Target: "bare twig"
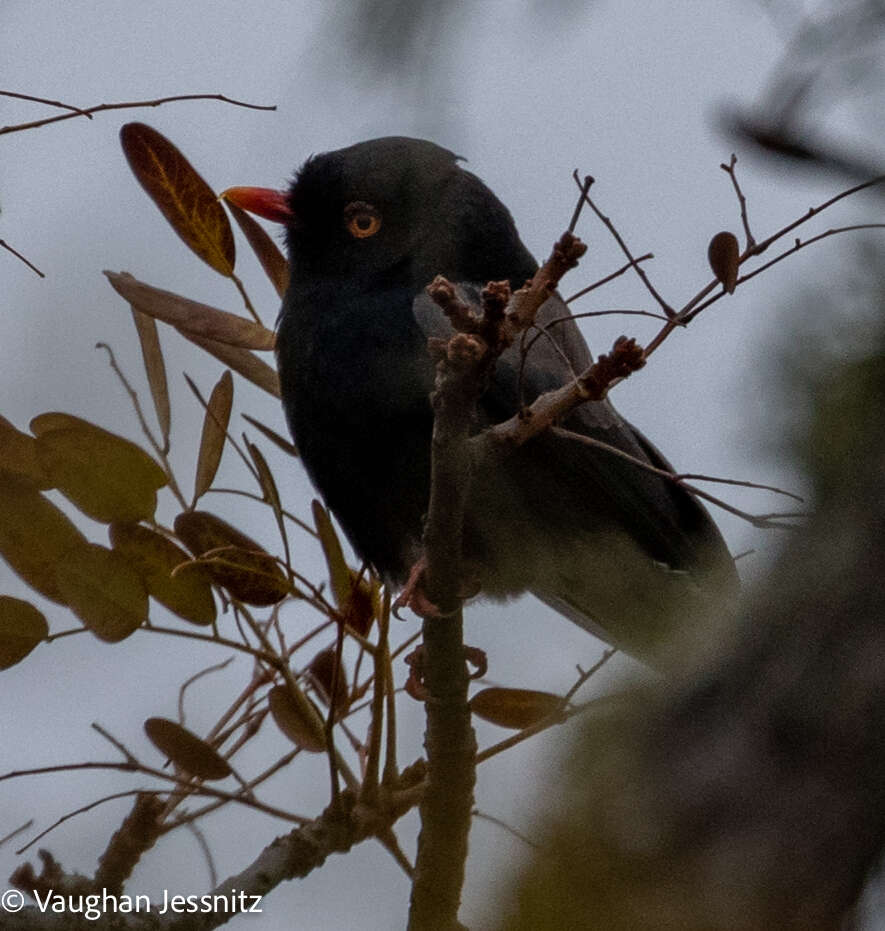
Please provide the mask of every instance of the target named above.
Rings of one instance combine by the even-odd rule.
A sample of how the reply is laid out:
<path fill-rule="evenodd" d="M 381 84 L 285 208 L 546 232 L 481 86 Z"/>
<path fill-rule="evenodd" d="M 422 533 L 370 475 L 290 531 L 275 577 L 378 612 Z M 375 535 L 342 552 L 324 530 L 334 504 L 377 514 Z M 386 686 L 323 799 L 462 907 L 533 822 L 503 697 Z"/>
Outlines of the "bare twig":
<path fill-rule="evenodd" d="M 40 278 L 45 278 L 45 274 L 24 256 L 4 240 L 0 239 L 0 248 L 4 248 L 16 257 L 37 274 Z"/>
<path fill-rule="evenodd" d="M 99 104 L 82 109 L 70 107 L 70 112 L 29 122 L 0 127 L 0 135 L 32 129 L 80 116 L 90 117 L 96 113 L 113 110 L 161 106 L 166 103 L 193 100 L 215 100 L 250 109 L 269 111 L 277 110 L 275 105 L 258 105 L 241 101 L 219 94 L 193 94 L 189 95 L 177 95 L 150 100 Z M 18 97 L 23 95 L 1 90 L 0 95 Z M 43 99 L 37 102 L 52 103 Z M 59 106 L 68 107 L 63 104 L 53 104 Z"/>
<path fill-rule="evenodd" d="M 661 307 L 665 315 L 669 317 L 673 316 L 675 312 L 654 287 L 645 272 L 638 263 L 624 240 L 610 219 L 602 213 L 584 189 L 585 182 L 581 180 L 576 170 L 572 175 L 582 193 L 582 197 L 600 220 L 610 232 L 630 262 L 630 266 L 634 268 L 648 290 Z"/>

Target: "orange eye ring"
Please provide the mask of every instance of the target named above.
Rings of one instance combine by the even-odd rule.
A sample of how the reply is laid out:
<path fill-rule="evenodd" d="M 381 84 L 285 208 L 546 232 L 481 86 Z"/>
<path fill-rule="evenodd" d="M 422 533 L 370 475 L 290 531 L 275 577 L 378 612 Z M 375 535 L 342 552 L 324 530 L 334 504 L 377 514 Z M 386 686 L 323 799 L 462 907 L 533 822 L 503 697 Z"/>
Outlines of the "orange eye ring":
<path fill-rule="evenodd" d="M 367 238 L 373 236 L 380 230 L 382 223 L 380 212 L 373 205 L 360 201 L 350 203 L 345 209 L 344 214 L 345 226 L 348 232 L 356 238 Z"/>

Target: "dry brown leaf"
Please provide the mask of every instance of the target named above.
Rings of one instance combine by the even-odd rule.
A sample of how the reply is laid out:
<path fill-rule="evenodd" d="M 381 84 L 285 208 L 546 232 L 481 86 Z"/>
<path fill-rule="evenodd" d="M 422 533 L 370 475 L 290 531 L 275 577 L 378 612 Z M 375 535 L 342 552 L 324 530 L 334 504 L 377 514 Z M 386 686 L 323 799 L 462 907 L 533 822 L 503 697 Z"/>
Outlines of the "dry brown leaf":
<path fill-rule="evenodd" d="M 235 246 L 232 232 L 227 216 L 213 191 L 174 144 L 153 128 L 143 123 L 131 122 L 123 126 L 120 132 L 121 143 L 131 169 L 142 186 L 187 246 L 211 267 L 226 277 L 232 276 L 235 263 Z"/>
<path fill-rule="evenodd" d="M 165 366 L 155 320 L 131 306 L 131 311 L 139 339 L 148 382 L 163 440 L 164 447 L 168 448 L 171 423 L 171 414 Z"/>
<path fill-rule="evenodd" d="M 237 222 L 279 296 L 283 297 L 288 286 L 289 276 L 288 262 L 265 229 L 259 224 L 245 211 L 233 203 L 221 196 Z"/>
<path fill-rule="evenodd" d="M 112 272 L 105 269 L 104 273 L 113 288 L 136 309 L 145 314 L 170 324 L 183 333 L 213 340 L 244 349 L 267 351 L 274 349 L 275 337 L 273 331 L 258 323 L 240 316 L 153 286 L 139 280 L 127 272 Z"/>
<path fill-rule="evenodd" d="M 174 522 L 174 531 L 195 557 L 199 558 L 215 582 L 228 590 L 232 596 L 249 605 L 266 606 L 276 604 L 290 593 L 289 583 L 275 559 L 253 540 L 214 514 L 202 511 L 187 511 L 178 515 Z"/>
<path fill-rule="evenodd" d="M 506 728 L 523 729 L 561 710 L 562 706 L 562 698 L 554 694 L 535 690 L 492 687 L 476 693 L 469 702 L 472 712 L 485 720 Z"/>
<path fill-rule="evenodd" d="M 195 478 L 194 503 L 211 487 L 222 457 L 233 403 L 233 381 L 230 371 L 226 370 L 214 387 L 205 412 Z"/>
<path fill-rule="evenodd" d="M 325 751 L 326 741 L 321 717 L 315 706 L 303 694 L 299 693 L 299 699 L 294 698 L 287 685 L 276 685 L 269 691 L 268 697 L 271 714 L 280 730 L 297 746 L 309 752 L 320 753 Z"/>
<path fill-rule="evenodd" d="M 281 389 L 277 371 L 250 351 L 180 330 L 183 336 L 244 377 L 248 380 L 276 398 L 281 398 Z"/>
<path fill-rule="evenodd" d="M 708 259 L 710 266 L 717 278 L 723 285 L 724 289 L 730 294 L 735 291 L 739 265 L 740 250 L 738 240 L 730 231 L 718 232 L 711 240 L 708 249 Z"/>
<path fill-rule="evenodd" d="M 164 718 L 155 717 L 145 720 L 144 729 L 152 744 L 171 760 L 176 766 L 189 775 L 204 780 L 220 780 L 230 775 L 232 771 L 228 762 L 208 743 L 178 723 Z"/>
<path fill-rule="evenodd" d="M 48 624 L 44 615 L 28 602 L 8 596 L 0 596 L 0 669 L 6 669 L 18 663 L 46 638 L 49 632 Z"/>

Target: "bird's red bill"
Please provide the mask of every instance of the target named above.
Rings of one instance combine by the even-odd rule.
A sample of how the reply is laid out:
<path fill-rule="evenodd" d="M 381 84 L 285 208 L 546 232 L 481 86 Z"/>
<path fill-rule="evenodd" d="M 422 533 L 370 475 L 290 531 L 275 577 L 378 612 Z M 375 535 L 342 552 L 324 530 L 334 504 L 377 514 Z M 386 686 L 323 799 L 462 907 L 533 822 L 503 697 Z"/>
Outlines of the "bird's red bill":
<path fill-rule="evenodd" d="M 262 187 L 239 186 L 229 188 L 220 194 L 219 198 L 227 201 L 242 209 L 271 221 L 279 223 L 286 223 L 291 219 L 292 213 L 288 204 L 286 192 Z"/>

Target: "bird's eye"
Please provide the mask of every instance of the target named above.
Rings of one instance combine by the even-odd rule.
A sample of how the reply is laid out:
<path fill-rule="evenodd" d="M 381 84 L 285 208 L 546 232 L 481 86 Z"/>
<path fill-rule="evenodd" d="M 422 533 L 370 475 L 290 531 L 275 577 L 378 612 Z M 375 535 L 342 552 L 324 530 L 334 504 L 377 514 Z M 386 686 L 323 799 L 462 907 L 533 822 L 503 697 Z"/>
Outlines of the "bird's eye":
<path fill-rule="evenodd" d="M 356 238 L 366 238 L 375 235 L 381 227 L 381 214 L 373 205 L 360 201 L 349 203 L 344 211 L 344 220 L 347 231 Z"/>

